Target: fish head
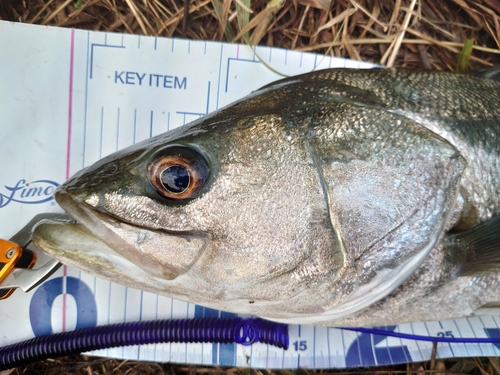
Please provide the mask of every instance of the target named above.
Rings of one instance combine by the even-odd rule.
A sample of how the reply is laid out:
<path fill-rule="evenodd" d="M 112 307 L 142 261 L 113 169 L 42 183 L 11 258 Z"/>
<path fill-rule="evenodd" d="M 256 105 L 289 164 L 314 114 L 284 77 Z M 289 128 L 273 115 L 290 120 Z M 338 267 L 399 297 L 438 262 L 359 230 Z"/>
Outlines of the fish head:
<path fill-rule="evenodd" d="M 79 172 L 57 190 L 55 197 L 58 204 L 86 228 L 85 234 L 94 244 L 97 238 L 101 243 L 93 250 L 83 241 L 78 247 L 72 238 L 74 230 L 82 237 L 82 229 L 71 226 L 46 229 L 39 227 L 35 236 L 42 248 L 63 261 L 104 277 L 139 288 L 201 303 L 232 300 L 267 301 L 281 300 L 298 292 L 317 279 L 339 271 L 343 264 L 343 255 L 328 222 L 328 209 L 325 203 L 320 177 L 312 159 L 303 145 L 303 131 L 287 121 L 272 104 L 273 97 L 258 95 L 218 113 L 113 154 Z M 48 245 L 47 237 L 58 244 Z"/>

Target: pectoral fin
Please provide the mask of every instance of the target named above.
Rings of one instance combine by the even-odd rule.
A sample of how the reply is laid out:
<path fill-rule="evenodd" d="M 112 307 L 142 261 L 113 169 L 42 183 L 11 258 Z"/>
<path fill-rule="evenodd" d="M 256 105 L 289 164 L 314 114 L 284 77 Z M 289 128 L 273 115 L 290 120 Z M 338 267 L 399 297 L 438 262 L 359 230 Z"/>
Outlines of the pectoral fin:
<path fill-rule="evenodd" d="M 459 233 L 447 236 L 446 245 L 448 255 L 453 262 L 456 262 L 461 265 L 459 273 L 461 276 L 484 275 L 495 273 L 500 273 L 500 216 L 497 216 L 464 232 Z"/>

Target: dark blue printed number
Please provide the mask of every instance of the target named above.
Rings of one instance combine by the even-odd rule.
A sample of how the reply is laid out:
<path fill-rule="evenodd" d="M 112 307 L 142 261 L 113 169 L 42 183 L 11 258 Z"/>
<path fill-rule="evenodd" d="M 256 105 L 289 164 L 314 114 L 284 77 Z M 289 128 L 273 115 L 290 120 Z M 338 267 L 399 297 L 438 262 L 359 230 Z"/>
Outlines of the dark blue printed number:
<path fill-rule="evenodd" d="M 55 300 L 59 295 L 63 294 L 63 277 L 59 277 L 47 281 L 39 287 L 33 295 L 30 304 L 30 320 L 33 332 L 37 336 L 52 334 L 54 331 L 51 325 L 51 320 L 52 307 Z M 93 294 L 89 287 L 82 280 L 72 277 L 66 277 L 66 292 L 75 299 L 77 308 L 76 329 L 88 327 L 93 327 L 97 325 L 97 308 L 95 299 Z"/>
<path fill-rule="evenodd" d="M 293 342 L 293 344 L 295 351 L 305 351 L 307 348 L 307 341 L 303 340 L 301 341 L 297 341 Z"/>
<path fill-rule="evenodd" d="M 446 332 L 440 331 L 442 332 L 437 332 L 437 337 L 446 337 L 453 338 L 454 336 L 452 332 L 453 331 L 444 331 Z"/>
<path fill-rule="evenodd" d="M 346 367 L 353 367 L 377 365 L 397 363 L 411 362 L 411 357 L 407 347 L 405 346 L 387 346 L 382 343 L 388 336 L 366 333 L 360 333 L 349 347 L 346 356 Z M 390 326 L 386 327 L 379 327 L 390 332 L 395 330 L 396 326 Z"/>

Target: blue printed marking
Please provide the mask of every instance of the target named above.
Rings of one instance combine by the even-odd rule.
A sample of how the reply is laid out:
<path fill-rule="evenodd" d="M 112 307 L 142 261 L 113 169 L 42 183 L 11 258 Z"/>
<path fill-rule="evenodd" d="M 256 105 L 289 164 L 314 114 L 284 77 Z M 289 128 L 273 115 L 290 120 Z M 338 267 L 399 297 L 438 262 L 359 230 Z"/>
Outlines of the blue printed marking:
<path fill-rule="evenodd" d="M 157 50 L 157 37 L 154 37 L 154 50 Z"/>
<path fill-rule="evenodd" d="M 94 51 L 94 47 L 98 47 L 115 48 L 126 48 L 125 46 L 109 45 L 106 44 L 106 40 L 105 39 L 105 44 L 93 44 L 91 45 L 90 58 L 90 79 L 94 78 L 93 77 L 93 69 Z"/>
<path fill-rule="evenodd" d="M 285 50 L 285 57 L 284 64 L 287 65 L 287 60 L 288 50 Z"/>
<path fill-rule="evenodd" d="M 455 353 L 454 353 L 452 345 L 453 345 L 452 343 L 448 343 L 449 348 L 452 354 L 452 357 L 455 357 Z"/>
<path fill-rule="evenodd" d="M 174 39 L 171 39 L 171 52 L 174 52 Z"/>
<path fill-rule="evenodd" d="M 456 322 L 457 321 L 453 321 L 454 324 L 457 330 L 458 334 L 459 337 L 463 337 L 461 332 Z M 467 356 L 470 356 L 469 351 L 467 349 L 467 345 L 463 344 L 462 345 L 464 348 L 467 354 Z"/>
<path fill-rule="evenodd" d="M 187 77 L 182 77 L 169 75 L 149 73 L 142 72 L 142 73 L 131 71 L 119 71 L 115 70 L 114 81 L 115 84 L 122 84 L 144 86 L 161 88 L 160 87 L 171 89 L 187 89 Z M 147 75 L 148 79 L 144 80 Z"/>
<path fill-rule="evenodd" d="M 474 337 L 474 338 L 478 338 L 477 337 L 476 333 L 469 319 L 469 317 L 467 317 L 466 320 L 469 326 Z M 481 353 L 481 356 L 483 356 L 485 355 L 482 349 L 482 346 L 478 344 L 477 346 L 479 349 Z M 460 336 L 462 336 L 462 333 L 461 333 L 459 328 L 455 320 L 454 322 L 456 326 Z M 466 346 L 465 344 L 464 346 Z"/>
<path fill-rule="evenodd" d="M 427 336 L 431 336 L 430 332 L 428 328 L 427 324 L 424 324 L 425 330 L 426 328 Z"/>
<path fill-rule="evenodd" d="M 208 114 L 209 110 L 210 97 L 210 93 L 211 83 L 212 82 L 208 81 L 207 95 L 206 106 L 206 114 Z"/>
<path fill-rule="evenodd" d="M 57 297 L 63 294 L 63 287 L 64 277 L 59 277 L 47 281 L 38 288 L 31 298 L 29 310 L 31 326 L 36 337 L 54 333 L 51 323 L 51 315 L 54 302 Z M 88 285 L 81 280 L 73 277 L 66 277 L 66 292 L 74 298 L 77 306 L 77 314 L 76 329 L 89 327 L 93 327 L 97 325 L 97 307 L 94 296 Z"/>
<path fill-rule="evenodd" d="M 199 116 L 200 117 L 205 115 L 208 114 L 209 110 L 209 105 L 211 82 L 209 81 L 207 86 L 207 96 L 205 112 L 194 112 L 176 111 L 177 114 L 179 114 L 183 115 L 183 124 L 187 123 L 186 122 L 186 116 L 189 115 Z M 168 119 L 168 123 L 170 123 L 170 114 L 169 112 Z"/>
<path fill-rule="evenodd" d="M 345 341 L 344 334 L 344 330 L 340 330 L 341 338 L 341 348 L 345 348 Z"/>
<path fill-rule="evenodd" d="M 433 334 L 431 334 L 427 325 L 428 324 L 424 324 L 425 328 L 427 332 L 427 336 L 434 336 L 434 332 Z M 450 348 L 451 353 L 453 353 L 452 346 L 451 348 L 451 343 L 447 343 L 449 350 Z M 443 328 L 443 326 L 441 322 L 439 320 L 438 322 L 441 328 Z"/>
<path fill-rule="evenodd" d="M 316 328 L 314 325 L 313 330 L 313 353 L 316 353 Z M 315 369 L 316 367 L 316 356 L 313 356 L 313 365 Z"/>
<path fill-rule="evenodd" d="M 86 74 L 85 91 L 84 108 L 84 120 L 83 133 L 84 131 L 83 138 L 83 146 L 82 151 L 83 149 L 82 166 L 80 166 L 84 169 L 85 165 L 86 149 L 85 151 L 86 143 L 87 121 L 88 99 L 88 89 L 89 75 L 90 63 L 90 59 L 88 58 L 90 49 L 90 32 L 87 32 L 87 51 Z"/>
<path fill-rule="evenodd" d="M 489 338 L 500 338 L 500 329 L 498 328 L 484 328 L 484 330 L 486 334 Z M 493 345 L 498 349 L 500 350 L 500 343 L 494 343 Z"/>
<path fill-rule="evenodd" d="M 186 123 L 186 116 L 190 115 L 197 116 L 201 117 L 205 115 L 204 113 L 188 112 L 177 112 L 178 114 L 182 114 L 183 116 L 183 121 L 182 125 L 185 125 Z"/>
<path fill-rule="evenodd" d="M 170 317 L 172 320 L 173 316 L 173 310 L 174 300 L 171 300 L 170 305 Z M 169 344 L 169 352 L 172 353 L 172 347 L 173 343 L 171 341 Z"/>
<path fill-rule="evenodd" d="M 139 311 L 139 321 L 142 321 L 142 315 L 143 297 L 143 291 L 140 291 L 140 299 L 139 306 L 141 307 Z M 142 346 L 140 345 L 139 344 L 138 349 L 137 359 L 140 359 L 141 357 L 141 350 Z"/>
<path fill-rule="evenodd" d="M 153 110 L 151 110 L 150 115 L 150 128 L 149 137 L 151 138 L 153 135 Z"/>
<path fill-rule="evenodd" d="M 184 363 L 187 363 L 188 345 L 186 342 L 184 345 Z M 189 319 L 189 307 L 190 303 L 189 302 L 186 304 L 185 319 Z"/>
<path fill-rule="evenodd" d="M 159 297 L 157 294 L 156 297 L 155 314 L 155 320 L 158 320 L 159 301 Z M 156 357 L 157 351 L 157 343 L 154 343 L 153 360 L 153 361 L 157 361 Z"/>
<path fill-rule="evenodd" d="M 194 318 L 218 318 L 219 316 L 219 311 L 217 310 L 204 307 L 196 305 L 195 308 Z M 218 344 L 213 343 L 212 348 L 212 364 L 217 364 L 218 362 Z"/>
<path fill-rule="evenodd" d="M 330 338 L 329 331 L 330 333 L 330 328 L 327 327 L 327 333 L 326 331 L 327 337 L 327 344 L 328 356 L 328 360 L 329 368 L 331 368 L 331 359 L 330 342 Z"/>
<path fill-rule="evenodd" d="M 422 359 L 425 358 L 423 355 L 418 341 L 415 341 L 417 348 L 419 352 L 420 356 Z M 415 332 L 413 327 L 413 323 L 410 323 L 411 332 L 414 336 L 415 334 Z"/>
<path fill-rule="evenodd" d="M 216 109 L 220 108 L 219 107 L 220 86 L 221 73 L 222 65 L 222 61 L 223 49 L 224 45 L 222 43 L 220 47 L 219 67 L 218 81 L 217 92 Z"/>
<path fill-rule="evenodd" d="M 140 294 L 140 301 L 139 306 L 141 306 L 141 308 L 139 312 L 139 321 L 140 321 L 144 320 L 142 318 L 143 311 L 142 309 L 143 303 L 143 295 L 144 293 L 141 289 Z"/>
<path fill-rule="evenodd" d="M 188 39 L 188 54 L 190 54 L 190 42 Z"/>
<path fill-rule="evenodd" d="M 218 364 L 219 362 L 219 345 L 215 343 L 213 344 L 212 345 L 212 364 Z M 214 309 L 209 308 L 205 308 L 204 311 L 203 317 L 210 318 L 218 318 L 219 316 L 219 311 Z M 196 317 L 196 312 L 195 315 Z"/>
<path fill-rule="evenodd" d="M 100 130 L 100 142 L 99 155 L 99 159 L 103 158 L 102 157 L 103 138 L 103 120 L 104 112 L 104 108 L 102 105 L 101 109 L 101 113 Z"/>
<path fill-rule="evenodd" d="M 269 351 L 270 344 L 266 345 L 266 368 L 269 368 L 269 358 L 270 360 Z M 253 345 L 250 345 L 250 358 L 254 357 L 253 356 Z"/>
<path fill-rule="evenodd" d="M 138 39 L 138 49 L 142 48 L 141 47 L 141 37 L 139 34 Z"/>
<path fill-rule="evenodd" d="M 346 358 L 346 367 L 354 367 L 386 364 L 401 363 L 411 361 L 411 357 L 407 347 L 405 346 L 395 346 L 377 347 L 376 345 L 387 339 L 387 336 L 367 333 L 362 333 L 357 336 L 355 340 L 350 346 L 347 351 Z M 388 327 L 383 327 L 388 331 L 394 331 L 397 326 L 390 326 Z"/>
<path fill-rule="evenodd" d="M 219 344 L 219 357 L 220 361 L 219 364 L 225 366 L 236 366 L 236 343 L 230 343 L 228 344 Z M 220 312 L 220 318 L 233 318 L 237 316 L 236 314 L 232 313 L 224 312 Z"/>
<path fill-rule="evenodd" d="M 207 42 L 204 42 L 204 55 L 206 55 L 207 49 Z"/>
<path fill-rule="evenodd" d="M 500 336 L 500 329 L 496 320 L 494 316 L 491 317 L 497 328 L 495 328 L 495 329 Z M 478 317 L 480 321 L 484 328 L 485 324 L 481 316 Z M 494 345 L 494 347 L 498 350 L 496 351 L 500 350 L 500 344 L 498 345 Z M 485 329 L 485 331 L 488 337 L 488 334 Z"/>
<path fill-rule="evenodd" d="M 124 305 L 123 313 L 124 311 L 123 320 L 124 321 L 126 321 L 127 313 L 127 307 L 128 291 L 128 287 L 125 287 Z"/>
<path fill-rule="evenodd" d="M 227 64 L 226 77 L 225 91 L 226 93 L 228 92 L 228 88 L 230 71 L 230 65 L 231 61 L 240 61 L 244 62 L 259 63 L 260 65 L 260 61 L 251 60 L 247 59 L 232 58 L 228 58 Z"/>
<path fill-rule="evenodd" d="M 236 366 L 236 344 L 216 344 L 215 342 L 212 346 L 212 364 L 227 366 Z M 195 306 L 194 318 L 232 318 L 238 316 L 235 314 L 226 312 L 222 312 L 217 310 L 196 305 Z"/>

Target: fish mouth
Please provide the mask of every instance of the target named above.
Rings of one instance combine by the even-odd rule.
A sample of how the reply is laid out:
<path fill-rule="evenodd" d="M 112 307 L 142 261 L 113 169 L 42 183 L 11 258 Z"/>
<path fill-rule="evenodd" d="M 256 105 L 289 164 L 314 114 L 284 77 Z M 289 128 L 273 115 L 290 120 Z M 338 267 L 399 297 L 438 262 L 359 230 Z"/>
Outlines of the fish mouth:
<path fill-rule="evenodd" d="M 196 262 L 203 252 L 209 242 L 206 234 L 192 231 L 181 232 L 177 231 L 152 229 L 130 223 L 112 215 L 91 208 L 66 191 L 63 186 L 56 191 L 55 197 L 58 204 L 77 221 L 79 226 L 83 226 L 86 230 L 85 235 L 86 239 L 82 242 L 81 251 L 85 252 L 85 241 L 92 243 L 99 241 L 119 256 L 129 261 L 153 276 L 168 280 L 172 280 L 188 272 Z M 73 231 L 76 236 L 82 237 L 82 230 L 74 226 L 66 228 L 65 233 L 70 237 Z M 57 258 L 68 258 L 62 248 L 54 252 L 53 249 L 47 249 L 50 254 Z M 40 231 L 38 237 L 48 236 Z M 57 247 L 65 246 L 61 242 Z M 163 249 L 171 247 L 168 252 Z M 82 267 L 77 263 L 77 267 Z"/>

